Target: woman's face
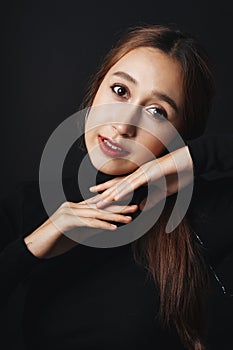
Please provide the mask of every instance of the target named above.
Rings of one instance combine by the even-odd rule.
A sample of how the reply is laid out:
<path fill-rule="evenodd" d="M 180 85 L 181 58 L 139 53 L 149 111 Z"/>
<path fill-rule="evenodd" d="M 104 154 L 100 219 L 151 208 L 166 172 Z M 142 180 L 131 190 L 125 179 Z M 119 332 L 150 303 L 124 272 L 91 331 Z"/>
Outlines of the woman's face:
<path fill-rule="evenodd" d="M 99 106 L 92 109 L 87 119 L 85 131 L 85 142 L 91 161 L 96 168 L 108 174 L 117 175 L 129 173 L 135 170 L 138 166 L 151 159 L 152 155 L 157 156 L 164 150 L 164 144 L 159 140 L 158 135 L 162 134 L 167 120 L 179 131 L 181 124 L 181 118 L 183 99 L 182 69 L 178 62 L 158 49 L 147 47 L 141 47 L 133 50 L 125 55 L 108 71 L 95 96 L 92 106 Z M 96 115 L 101 113 L 101 123 L 97 123 Z"/>

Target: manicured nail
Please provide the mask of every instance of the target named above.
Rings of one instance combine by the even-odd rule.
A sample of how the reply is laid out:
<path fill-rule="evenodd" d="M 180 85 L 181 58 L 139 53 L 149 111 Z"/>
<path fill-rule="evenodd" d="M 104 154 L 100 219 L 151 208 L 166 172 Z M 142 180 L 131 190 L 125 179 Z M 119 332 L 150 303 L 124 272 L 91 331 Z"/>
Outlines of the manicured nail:
<path fill-rule="evenodd" d="M 89 188 L 90 193 L 91 192 L 95 192 L 96 188 L 96 186 L 93 186 Z"/>

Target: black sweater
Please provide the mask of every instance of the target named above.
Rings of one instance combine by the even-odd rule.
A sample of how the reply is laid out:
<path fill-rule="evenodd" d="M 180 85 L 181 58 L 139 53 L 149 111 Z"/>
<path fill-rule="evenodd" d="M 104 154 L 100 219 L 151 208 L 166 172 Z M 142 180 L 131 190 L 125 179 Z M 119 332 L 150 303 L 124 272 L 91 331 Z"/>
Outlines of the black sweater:
<path fill-rule="evenodd" d="M 168 331 L 161 328 L 157 315 L 159 304 L 156 287 L 144 268 L 136 263 L 133 258 L 130 244 L 114 248 L 93 248 L 80 244 L 65 254 L 51 259 L 37 259 L 27 248 L 22 239 L 46 220 L 47 216 L 40 197 L 38 182 L 21 183 L 2 200 L 1 207 L 0 265 L 1 279 L 1 294 L 0 299 L 3 323 L 2 336 L 7 342 L 3 349 L 13 349 L 15 342 L 10 338 L 16 336 L 18 349 L 42 350 L 105 349 L 156 349 L 183 349 L 176 332 L 172 329 Z M 200 244 L 213 272 L 213 284 L 214 292 L 207 305 L 209 321 L 209 343 L 212 349 L 218 349 L 217 341 L 221 341 L 221 349 L 230 349 L 233 342 L 229 333 L 229 340 L 219 327 L 225 320 L 217 325 L 211 318 L 220 315 L 214 313 L 212 307 L 217 300 L 220 306 L 219 298 L 227 297 L 233 290 L 233 280 L 231 272 L 233 264 L 233 135 L 229 134 L 203 136 L 187 143 L 194 163 L 195 182 L 193 196 L 187 213 L 194 235 L 201 240 Z M 68 201 L 79 201 L 81 197 L 70 178 L 67 187 Z M 232 298 L 226 307 L 232 310 Z M 227 347 L 223 346 L 222 341 L 227 341 Z M 100 176 L 100 181 L 107 180 Z M 216 283 L 218 278 L 223 283 Z"/>

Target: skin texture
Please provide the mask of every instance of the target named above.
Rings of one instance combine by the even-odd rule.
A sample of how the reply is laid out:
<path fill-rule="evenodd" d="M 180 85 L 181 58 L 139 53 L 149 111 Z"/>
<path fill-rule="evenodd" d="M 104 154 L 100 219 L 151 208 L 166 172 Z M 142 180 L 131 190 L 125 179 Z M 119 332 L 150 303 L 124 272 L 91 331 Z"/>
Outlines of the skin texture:
<path fill-rule="evenodd" d="M 147 203 L 147 207 L 153 206 L 159 200 L 177 191 L 177 171 L 183 172 L 184 175 L 192 169 L 192 162 L 187 146 L 154 160 L 153 155 L 157 156 L 163 151 L 164 146 L 155 135 L 155 131 L 159 133 L 167 133 L 161 120 L 161 115 L 169 121 L 178 131 L 181 126 L 181 118 L 183 98 L 182 85 L 182 74 L 180 66 L 177 62 L 157 49 L 145 47 L 140 47 L 130 52 L 124 56 L 109 70 L 101 84 L 93 102 L 93 106 L 120 104 L 127 107 L 125 111 L 131 113 L 125 113 L 117 119 L 117 123 L 111 121 L 111 115 L 102 116 L 102 126 L 96 125 L 94 115 L 90 113 L 87 119 L 85 139 L 90 158 L 96 168 L 106 173 L 116 175 L 114 179 L 98 186 L 94 186 L 90 191 L 95 192 L 104 191 L 90 199 L 80 203 L 66 202 L 59 207 L 49 219 L 23 240 L 32 254 L 40 258 L 50 258 L 61 254 L 78 244 L 70 239 L 63 234 L 74 228 L 80 230 L 81 235 L 85 233 L 85 229 L 116 230 L 116 226 L 109 223 L 113 221 L 126 224 L 132 220 L 130 215 L 138 209 L 137 205 L 131 206 L 122 206 L 112 202 L 124 197 L 133 190 L 146 183 L 155 184 L 155 199 L 154 203 Z M 126 157 L 116 158 L 106 157 L 99 147 L 98 138 L 99 133 L 127 148 L 129 152 Z M 166 193 L 159 191 L 156 183 L 162 176 L 166 177 L 168 185 Z M 143 109 L 143 113 L 135 113 L 135 106 Z M 184 176 L 182 186 L 189 182 L 189 177 Z M 98 163 L 100 159 L 104 160 L 104 164 Z M 142 209 L 145 203 L 140 203 Z M 129 173 L 129 175 L 119 176 Z"/>
<path fill-rule="evenodd" d="M 182 73 L 179 63 L 158 49 L 144 47 L 140 47 L 129 52 L 112 67 L 106 75 L 99 88 L 93 102 L 93 106 L 121 103 L 137 105 L 147 112 L 139 116 L 132 112 L 132 106 L 124 109 L 124 117 L 119 124 L 108 122 L 109 112 L 101 121 L 105 124 L 96 127 L 92 121 L 96 115 L 89 115 L 87 125 L 85 137 L 86 145 L 93 165 L 105 173 L 116 175 L 132 173 L 128 176 L 121 176 L 102 184 L 90 188 L 90 192 L 102 192 L 100 196 L 96 198 L 96 207 L 103 208 L 113 201 L 121 200 L 137 188 L 147 183 L 154 183 L 154 200 L 147 204 L 147 210 L 165 197 L 178 191 L 177 172 L 182 173 L 182 180 L 179 185 L 181 189 L 190 182 L 192 177 L 192 162 L 187 146 L 165 156 L 152 160 L 151 155 L 158 156 L 165 147 L 155 135 L 168 132 L 163 122 L 159 121 L 156 112 L 163 115 L 178 131 L 181 127 L 181 118 L 183 98 L 182 85 Z M 106 157 L 105 164 L 102 151 L 98 145 L 98 134 L 105 136 L 130 150 L 129 155 L 119 158 Z M 165 175 L 167 184 L 166 192 L 155 185 Z M 140 209 L 145 208 L 145 202 L 140 203 Z M 148 118 L 154 119 L 148 126 Z M 104 165 L 97 161 L 101 159 Z M 149 154 L 144 151 L 149 149 Z M 128 140 L 134 141 L 129 144 Z M 165 100 L 164 95 L 168 96 Z"/>
<path fill-rule="evenodd" d="M 158 155 L 164 149 L 164 145 L 154 136 L 156 133 L 163 132 L 164 126 L 158 118 L 158 113 L 163 114 L 166 119 L 174 125 L 177 130 L 180 126 L 180 117 L 182 109 L 183 98 L 182 85 L 182 73 L 179 63 L 161 51 L 157 49 L 145 47 L 141 47 L 131 51 L 121 58 L 109 71 L 106 75 L 99 88 L 93 102 L 93 106 L 112 104 L 116 104 L 120 102 L 123 104 L 133 104 L 124 110 L 124 118 L 118 123 L 113 123 L 109 122 L 109 111 L 102 118 L 103 125 L 94 127 L 94 121 L 95 115 L 89 115 L 86 126 L 85 135 L 86 146 L 92 162 L 96 168 L 101 168 L 97 159 L 103 158 L 103 154 L 98 144 L 98 135 L 102 135 L 114 141 L 127 148 L 130 152 L 126 157 L 111 159 L 111 157 L 106 158 L 107 163 L 102 166 L 101 171 L 114 175 L 119 175 L 131 172 L 144 162 L 151 158 L 143 149 L 148 150 L 154 155 Z M 142 107 L 145 115 L 139 116 L 133 110 L 132 105 Z M 177 111 L 168 101 L 166 101 L 157 93 L 165 95 L 176 104 Z M 151 122 L 149 127 L 147 127 L 149 118 Z M 144 117 L 144 121 L 139 119 Z"/>
<path fill-rule="evenodd" d="M 102 208 L 106 207 L 115 201 L 119 201 L 123 199 L 127 199 L 127 196 L 133 191 L 141 186 L 148 184 L 148 183 L 152 185 L 150 200 L 143 200 L 139 206 L 140 210 L 149 210 L 165 198 L 177 192 L 189 184 L 193 178 L 193 162 L 187 146 L 185 146 L 170 153 L 160 158 L 145 163 L 130 175 L 117 177 L 104 183 L 90 188 L 91 193 L 100 192 L 102 193 L 96 196 L 94 200 L 97 208 Z M 162 187 L 160 181 L 164 176 L 166 179 L 166 188 Z M 181 174 L 178 181 L 177 173 Z"/>

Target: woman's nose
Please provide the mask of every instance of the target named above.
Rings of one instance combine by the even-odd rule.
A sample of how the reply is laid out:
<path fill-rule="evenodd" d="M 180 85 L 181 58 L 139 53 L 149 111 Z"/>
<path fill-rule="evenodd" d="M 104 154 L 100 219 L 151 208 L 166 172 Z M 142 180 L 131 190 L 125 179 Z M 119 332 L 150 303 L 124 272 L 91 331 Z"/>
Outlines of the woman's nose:
<path fill-rule="evenodd" d="M 141 116 L 141 109 L 136 105 L 128 104 L 124 104 L 122 110 L 117 112 L 121 112 L 117 117 L 117 122 L 112 124 L 113 128 L 115 128 L 119 135 L 126 137 L 133 137 L 136 135 L 139 121 Z"/>
<path fill-rule="evenodd" d="M 120 123 L 115 123 L 113 124 L 112 125 L 114 129 L 115 129 L 118 134 L 124 137 L 134 137 L 136 134 L 136 126 L 132 124 Z"/>

